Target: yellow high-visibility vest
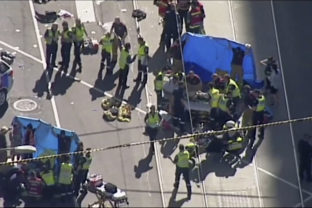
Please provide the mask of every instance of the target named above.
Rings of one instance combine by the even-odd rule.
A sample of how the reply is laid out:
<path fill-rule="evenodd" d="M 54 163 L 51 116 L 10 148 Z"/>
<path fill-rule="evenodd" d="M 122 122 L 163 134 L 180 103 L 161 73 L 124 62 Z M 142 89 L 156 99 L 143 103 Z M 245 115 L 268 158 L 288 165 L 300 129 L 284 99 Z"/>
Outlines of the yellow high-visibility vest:
<path fill-rule="evenodd" d="M 104 36 L 103 36 L 101 40 L 102 46 L 102 50 L 104 50 L 109 53 L 112 53 L 112 39 L 110 37 Z"/>
<path fill-rule="evenodd" d="M 129 51 L 128 53 L 125 49 L 122 49 L 119 60 L 119 66 L 121 70 L 125 69 L 128 64 L 127 60 L 129 55 Z"/>
<path fill-rule="evenodd" d="M 154 86 L 156 91 L 160 91 L 163 90 L 163 84 L 164 86 L 163 79 L 163 73 L 161 72 L 159 72 L 155 79 L 154 84 Z"/>
<path fill-rule="evenodd" d="M 72 41 L 72 37 L 70 36 L 71 30 L 67 29 L 69 30 L 64 31 L 63 29 L 61 36 L 62 36 L 62 41 L 66 42 L 67 43 L 71 43 Z"/>
<path fill-rule="evenodd" d="M 56 42 L 57 44 L 59 37 L 59 31 L 55 31 L 55 32 L 54 34 L 50 28 L 48 31 L 48 37 L 45 38 L 46 44 L 49 45 L 53 43 L 51 42 Z"/>
<path fill-rule="evenodd" d="M 220 96 L 219 91 L 218 89 L 213 88 L 209 90 L 209 94 L 211 98 L 210 102 L 211 108 L 218 108 Z"/>
<path fill-rule="evenodd" d="M 178 156 L 178 161 L 176 165 L 178 166 L 176 167 L 185 168 L 189 168 L 189 152 L 185 150 L 184 152 L 179 152 L 177 156 Z"/>
<path fill-rule="evenodd" d="M 232 93 L 232 97 L 234 98 L 235 97 L 241 97 L 240 90 L 236 82 L 232 79 L 230 79 L 230 81 L 228 85 L 227 84 L 226 92 L 230 91 L 229 90 L 229 85 L 234 85 L 235 87 L 235 88 Z"/>
<path fill-rule="evenodd" d="M 62 163 L 61 166 L 60 170 L 58 183 L 61 184 L 69 185 L 71 184 L 73 179 L 73 175 L 72 171 L 73 169 L 72 164 L 68 163 Z"/>
<path fill-rule="evenodd" d="M 256 112 L 260 112 L 265 110 L 265 99 L 264 95 L 261 95 L 259 99 L 258 97 L 258 103 L 256 108 Z"/>
<path fill-rule="evenodd" d="M 141 61 L 143 61 L 143 59 L 147 54 L 146 55 L 145 50 L 148 46 L 145 44 L 143 45 L 141 45 L 138 50 L 138 59 Z"/>
<path fill-rule="evenodd" d="M 90 157 L 86 157 L 86 161 L 83 163 L 82 170 L 88 170 L 91 164 L 92 160 L 92 158 Z"/>
<path fill-rule="evenodd" d="M 54 171 L 50 170 L 46 172 L 42 172 L 41 175 L 41 176 L 43 180 L 47 186 L 51 186 L 55 184 L 55 182 L 53 172 Z"/>
<path fill-rule="evenodd" d="M 76 26 L 72 28 L 74 29 L 72 29 L 75 35 L 75 40 L 78 41 L 83 41 L 85 37 L 85 29 L 83 25 L 82 25 L 79 27 Z"/>
<path fill-rule="evenodd" d="M 148 116 L 148 120 L 147 122 L 150 127 L 152 127 L 152 128 L 157 126 L 158 124 L 159 126 L 160 120 L 159 116 L 157 112 L 156 111 L 154 115 L 153 116 L 150 112 Z"/>
<path fill-rule="evenodd" d="M 224 111 L 225 112 L 229 111 L 228 110 L 227 104 L 228 100 L 227 96 L 226 98 L 225 95 L 222 95 L 219 100 L 218 106 L 220 110 Z"/>

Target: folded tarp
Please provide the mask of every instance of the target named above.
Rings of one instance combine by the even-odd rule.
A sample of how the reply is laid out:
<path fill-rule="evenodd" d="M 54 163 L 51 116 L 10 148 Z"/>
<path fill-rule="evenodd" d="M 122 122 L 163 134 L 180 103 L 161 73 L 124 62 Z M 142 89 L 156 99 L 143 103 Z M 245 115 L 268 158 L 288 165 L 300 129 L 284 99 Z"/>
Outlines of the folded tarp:
<path fill-rule="evenodd" d="M 203 82 L 208 82 L 212 80 L 211 76 L 219 69 L 226 72 L 230 74 L 232 69 L 231 64 L 233 56 L 232 48 L 240 47 L 245 53 L 243 61 L 244 76 L 244 80 L 254 88 L 261 88 L 263 85 L 263 81 L 257 80 L 256 71 L 253 53 L 251 48 L 247 51 L 247 47 L 243 44 L 239 43 L 223 38 L 211 37 L 213 36 L 200 35 L 189 33 L 187 33 L 182 36 L 182 42 L 184 42 L 183 52 L 183 56 L 185 67 L 186 74 L 191 70 L 192 70 L 200 76 Z"/>
<path fill-rule="evenodd" d="M 65 135 L 69 137 L 71 139 L 70 148 L 69 152 L 73 152 L 77 150 L 79 142 L 80 141 L 76 133 L 68 130 L 55 127 L 39 119 L 37 119 L 26 117 L 17 116 L 13 119 L 12 124 L 17 124 L 21 127 L 20 129 L 22 137 L 21 140 L 22 138 L 21 144 L 25 144 L 25 135 L 28 123 L 29 125 L 30 123 L 35 130 L 34 136 L 35 140 L 35 145 L 37 150 L 34 154 L 33 152 L 33 157 L 36 158 L 42 155 L 47 155 L 47 153 L 52 154 L 56 154 L 59 152 L 58 139 L 58 134 L 59 136 L 61 130 L 65 130 Z"/>

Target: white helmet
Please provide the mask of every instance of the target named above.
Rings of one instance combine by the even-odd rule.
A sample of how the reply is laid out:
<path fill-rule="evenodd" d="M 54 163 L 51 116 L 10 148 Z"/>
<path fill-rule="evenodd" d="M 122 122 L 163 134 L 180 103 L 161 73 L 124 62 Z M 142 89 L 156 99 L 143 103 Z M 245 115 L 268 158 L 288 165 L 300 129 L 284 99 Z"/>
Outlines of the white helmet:
<path fill-rule="evenodd" d="M 234 128 L 235 126 L 235 122 L 231 120 L 230 120 L 226 122 L 225 126 L 229 129 L 230 128 Z"/>

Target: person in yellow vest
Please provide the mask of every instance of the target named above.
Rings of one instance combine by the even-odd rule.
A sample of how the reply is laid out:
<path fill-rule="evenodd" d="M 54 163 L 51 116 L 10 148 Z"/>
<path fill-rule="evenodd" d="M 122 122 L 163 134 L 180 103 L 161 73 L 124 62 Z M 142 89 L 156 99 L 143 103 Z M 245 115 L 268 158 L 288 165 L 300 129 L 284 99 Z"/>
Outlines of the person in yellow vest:
<path fill-rule="evenodd" d="M 258 90 L 254 90 L 253 93 L 255 97 L 257 100 L 251 108 L 252 108 L 253 112 L 253 116 L 252 121 L 253 119 L 253 125 L 258 125 L 263 124 L 264 120 L 264 115 L 266 107 L 266 100 L 264 95 Z M 250 148 L 252 148 L 255 140 L 256 134 L 256 129 L 252 129 L 251 138 L 249 139 L 251 139 L 249 144 Z M 260 128 L 258 129 L 259 133 L 259 139 L 262 140 L 263 140 L 264 134 L 264 128 Z"/>
<path fill-rule="evenodd" d="M 106 62 L 106 66 L 107 72 L 108 74 L 112 74 L 113 69 L 111 67 L 111 56 L 112 52 L 113 38 L 111 38 L 111 34 L 108 32 L 106 32 L 105 36 L 102 37 L 99 43 L 102 45 L 101 60 L 99 75 L 99 77 L 102 77 L 102 72 L 105 66 L 105 60 Z"/>
<path fill-rule="evenodd" d="M 241 97 L 241 94 L 240 89 L 236 82 L 232 79 L 231 78 L 229 74 L 225 74 L 224 76 L 225 84 L 226 82 L 226 87 L 225 91 L 226 93 L 230 92 L 235 106 L 236 106 L 239 101 Z"/>
<path fill-rule="evenodd" d="M 164 80 L 163 81 L 164 77 L 164 76 L 162 71 L 160 71 L 155 78 L 154 83 L 154 87 L 157 97 L 157 109 L 159 110 L 160 107 L 162 103 L 163 92 Z"/>
<path fill-rule="evenodd" d="M 218 127 L 222 128 L 222 127 L 225 123 L 227 121 L 232 119 L 232 116 L 229 107 L 230 99 L 230 95 L 229 93 L 227 94 L 221 94 L 219 99 L 218 108 L 217 125 Z"/>
<path fill-rule="evenodd" d="M 59 191 L 63 193 L 66 192 L 72 191 L 73 186 L 73 167 L 71 163 L 70 162 L 70 157 L 66 155 L 63 157 L 63 161 L 60 165 L 60 168 L 58 177 L 58 181 Z"/>
<path fill-rule="evenodd" d="M 147 70 L 148 64 L 148 58 L 149 48 L 146 43 L 142 37 L 139 37 L 138 40 L 139 45 L 138 54 L 138 73 L 137 78 L 132 81 L 139 83 L 141 80 L 143 74 L 143 79 L 142 83 L 144 86 L 147 82 L 148 74 L 148 68 Z"/>
<path fill-rule="evenodd" d="M 54 172 L 52 168 L 51 169 L 51 164 L 49 160 L 48 160 L 44 163 L 43 168 L 43 169 L 40 174 L 40 175 L 45 185 L 43 189 L 43 197 L 46 199 L 44 200 L 49 200 L 54 193 L 55 189 L 55 181 Z"/>
<path fill-rule="evenodd" d="M 72 32 L 69 28 L 68 26 L 68 22 L 67 21 L 63 21 L 62 26 L 63 26 L 63 30 L 61 33 L 61 51 L 62 61 L 60 62 L 61 64 L 61 69 L 62 69 L 66 72 L 69 66 L 70 59 L 70 55 L 72 44 L 73 37 L 72 36 Z"/>
<path fill-rule="evenodd" d="M 151 142 L 150 145 L 150 150 L 153 154 L 154 152 L 154 142 L 152 142 L 156 140 L 156 138 L 160 125 L 161 120 L 161 116 L 157 111 L 156 113 L 156 108 L 153 104 L 150 108 L 150 112 L 147 114 L 146 115 L 144 119 L 146 125 L 144 134 L 150 135 L 149 136 Z"/>
<path fill-rule="evenodd" d="M 192 163 L 190 167 L 192 169 L 196 164 L 196 162 L 194 158 L 197 157 L 198 157 L 198 152 L 199 150 L 195 140 L 194 137 L 190 139 L 190 142 L 185 145 L 185 149 L 189 152 L 190 158 L 191 159 L 189 159 Z"/>
<path fill-rule="evenodd" d="M 220 97 L 220 93 L 218 89 L 216 89 L 213 83 L 214 82 L 209 82 L 208 85 L 209 89 L 208 92 L 210 99 L 209 101 L 211 109 L 210 110 L 210 117 L 213 122 L 212 123 L 212 124 L 216 123 L 213 121 L 217 120 L 218 114 L 219 101 Z M 213 128 L 214 130 L 214 127 Z"/>
<path fill-rule="evenodd" d="M 119 75 L 119 81 L 118 86 L 121 86 L 126 89 L 130 87 L 128 86 L 127 85 L 127 79 L 129 71 L 129 64 L 130 64 L 134 62 L 136 58 L 136 55 L 134 55 L 131 59 L 131 56 L 129 52 L 131 47 L 130 43 L 126 43 L 124 48 L 122 49 L 119 60 L 119 68 L 120 66 Z"/>
<path fill-rule="evenodd" d="M 180 176 L 183 175 L 183 177 L 186 183 L 187 191 L 187 197 L 189 201 L 191 198 L 191 187 L 189 173 L 190 169 L 189 165 L 190 165 L 189 161 L 190 157 L 189 153 L 185 148 L 183 144 L 180 144 L 179 147 L 179 152 L 175 157 L 173 161 L 176 165 L 175 179 L 174 188 L 177 189 L 178 189 L 179 186 Z"/>
<path fill-rule="evenodd" d="M 52 24 L 51 28 L 46 30 L 44 37 L 46 44 L 46 64 L 47 69 L 52 69 L 55 67 L 57 67 L 55 63 L 57 54 L 58 46 L 58 42 L 60 34 L 60 33 L 58 29 L 58 24 Z"/>
<path fill-rule="evenodd" d="M 85 39 L 88 35 L 86 30 L 84 24 L 82 24 L 80 19 L 76 19 L 75 21 L 75 25 L 76 26 L 72 27 L 73 36 L 74 48 L 74 54 L 75 56 L 74 63 L 78 64 L 79 68 L 78 71 L 80 72 L 82 71 L 81 56 L 81 51 L 83 43 Z"/>
<path fill-rule="evenodd" d="M 91 154 L 90 152 L 91 148 L 86 148 L 87 153 L 83 156 L 79 158 L 78 165 L 76 169 L 74 187 L 74 192 L 76 196 L 78 196 L 81 185 L 83 185 L 87 179 L 88 174 L 89 170 L 92 160 Z"/>

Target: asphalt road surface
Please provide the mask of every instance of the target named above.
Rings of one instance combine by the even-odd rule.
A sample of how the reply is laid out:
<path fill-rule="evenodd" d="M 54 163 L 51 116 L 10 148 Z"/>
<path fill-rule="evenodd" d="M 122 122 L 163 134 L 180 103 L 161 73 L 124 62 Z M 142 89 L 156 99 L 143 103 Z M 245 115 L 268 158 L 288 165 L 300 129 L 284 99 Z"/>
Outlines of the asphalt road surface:
<path fill-rule="evenodd" d="M 55 70 L 51 78 L 53 98 L 47 99 L 46 87 L 47 83 L 42 62 L 45 48 L 42 36 L 49 26 L 33 20 L 32 5 L 30 1 L 1 1 L 0 11 L 2 15 L 1 21 L 0 46 L 11 51 L 17 50 L 17 57 L 14 66 L 15 84 L 9 95 L 8 106 L 0 110 L 0 125 L 9 125 L 15 115 L 35 117 L 77 132 L 86 147 L 96 148 L 139 141 L 148 141 L 147 137 L 142 134 L 144 127 L 143 119 L 147 104 L 156 102 L 152 83 L 152 71 L 159 69 L 164 56 L 158 46 L 161 28 L 158 24 L 157 9 L 151 1 L 114 1 L 94 1 L 94 11 L 96 22 L 85 23 L 89 36 L 99 39 L 104 32 L 99 23 L 109 25 L 117 15 L 127 25 L 129 32 L 128 39 L 131 43 L 133 54 L 137 51 L 137 37 L 136 24 L 131 15 L 133 5 L 147 12 L 147 19 L 140 22 L 140 30 L 150 47 L 152 62 L 147 88 L 139 88 L 131 81 L 136 75 L 136 63 L 131 68 L 128 81 L 129 88 L 124 92 L 123 99 L 137 108 L 132 113 L 131 123 L 105 122 L 102 117 L 101 100 L 105 95 L 114 95 L 117 83 L 116 76 L 97 78 L 100 62 L 100 54 L 82 57 L 82 73 L 69 70 L 71 77 L 65 77 Z M 114 183 L 127 192 L 131 207 L 192 206 L 270 207 L 275 206 L 301 206 L 301 201 L 293 146 L 310 128 L 310 122 L 269 128 L 265 131 L 265 139 L 258 151 L 253 163 L 241 169 L 233 170 L 219 166 L 213 161 L 205 160 L 204 155 L 199 159 L 202 164 L 201 175 L 197 172 L 192 173 L 193 195 L 190 201 L 185 200 L 186 190 L 182 181 L 178 193 L 172 193 L 175 167 L 166 156 L 174 156 L 177 143 L 156 144 L 156 156 L 148 155 L 149 146 L 145 145 L 94 153 L 90 172 L 102 174 L 104 180 Z M 308 1 L 280 1 L 276 2 L 266 1 L 203 1 L 206 10 L 205 29 L 208 35 L 223 37 L 252 45 L 256 60 L 258 77 L 263 77 L 263 68 L 257 63 L 262 59 L 272 55 L 277 58 L 283 72 L 280 82 L 280 104 L 271 108 L 274 112 L 274 120 L 280 120 L 311 116 L 309 86 L 312 74 L 310 70 L 312 63 L 309 51 L 311 45 L 312 29 L 308 25 L 311 16 L 312 3 Z M 77 16 L 76 1 L 52 1 L 44 5 L 33 5 L 36 11 L 65 9 Z M 31 99 L 38 103 L 38 108 L 29 112 L 20 112 L 13 108 L 13 102 L 25 98 Z M 305 206 L 312 205 L 312 190 L 305 181 L 301 186 Z M 89 194 L 82 204 L 86 205 L 94 201 L 95 197 Z M 77 77 L 83 81 L 75 81 L 72 77 Z M 71 27 L 74 20 L 69 20 Z M 230 178 L 224 178 L 227 173 Z M 114 72 L 118 71 L 116 65 Z M 38 38 L 42 43 L 38 44 Z"/>

